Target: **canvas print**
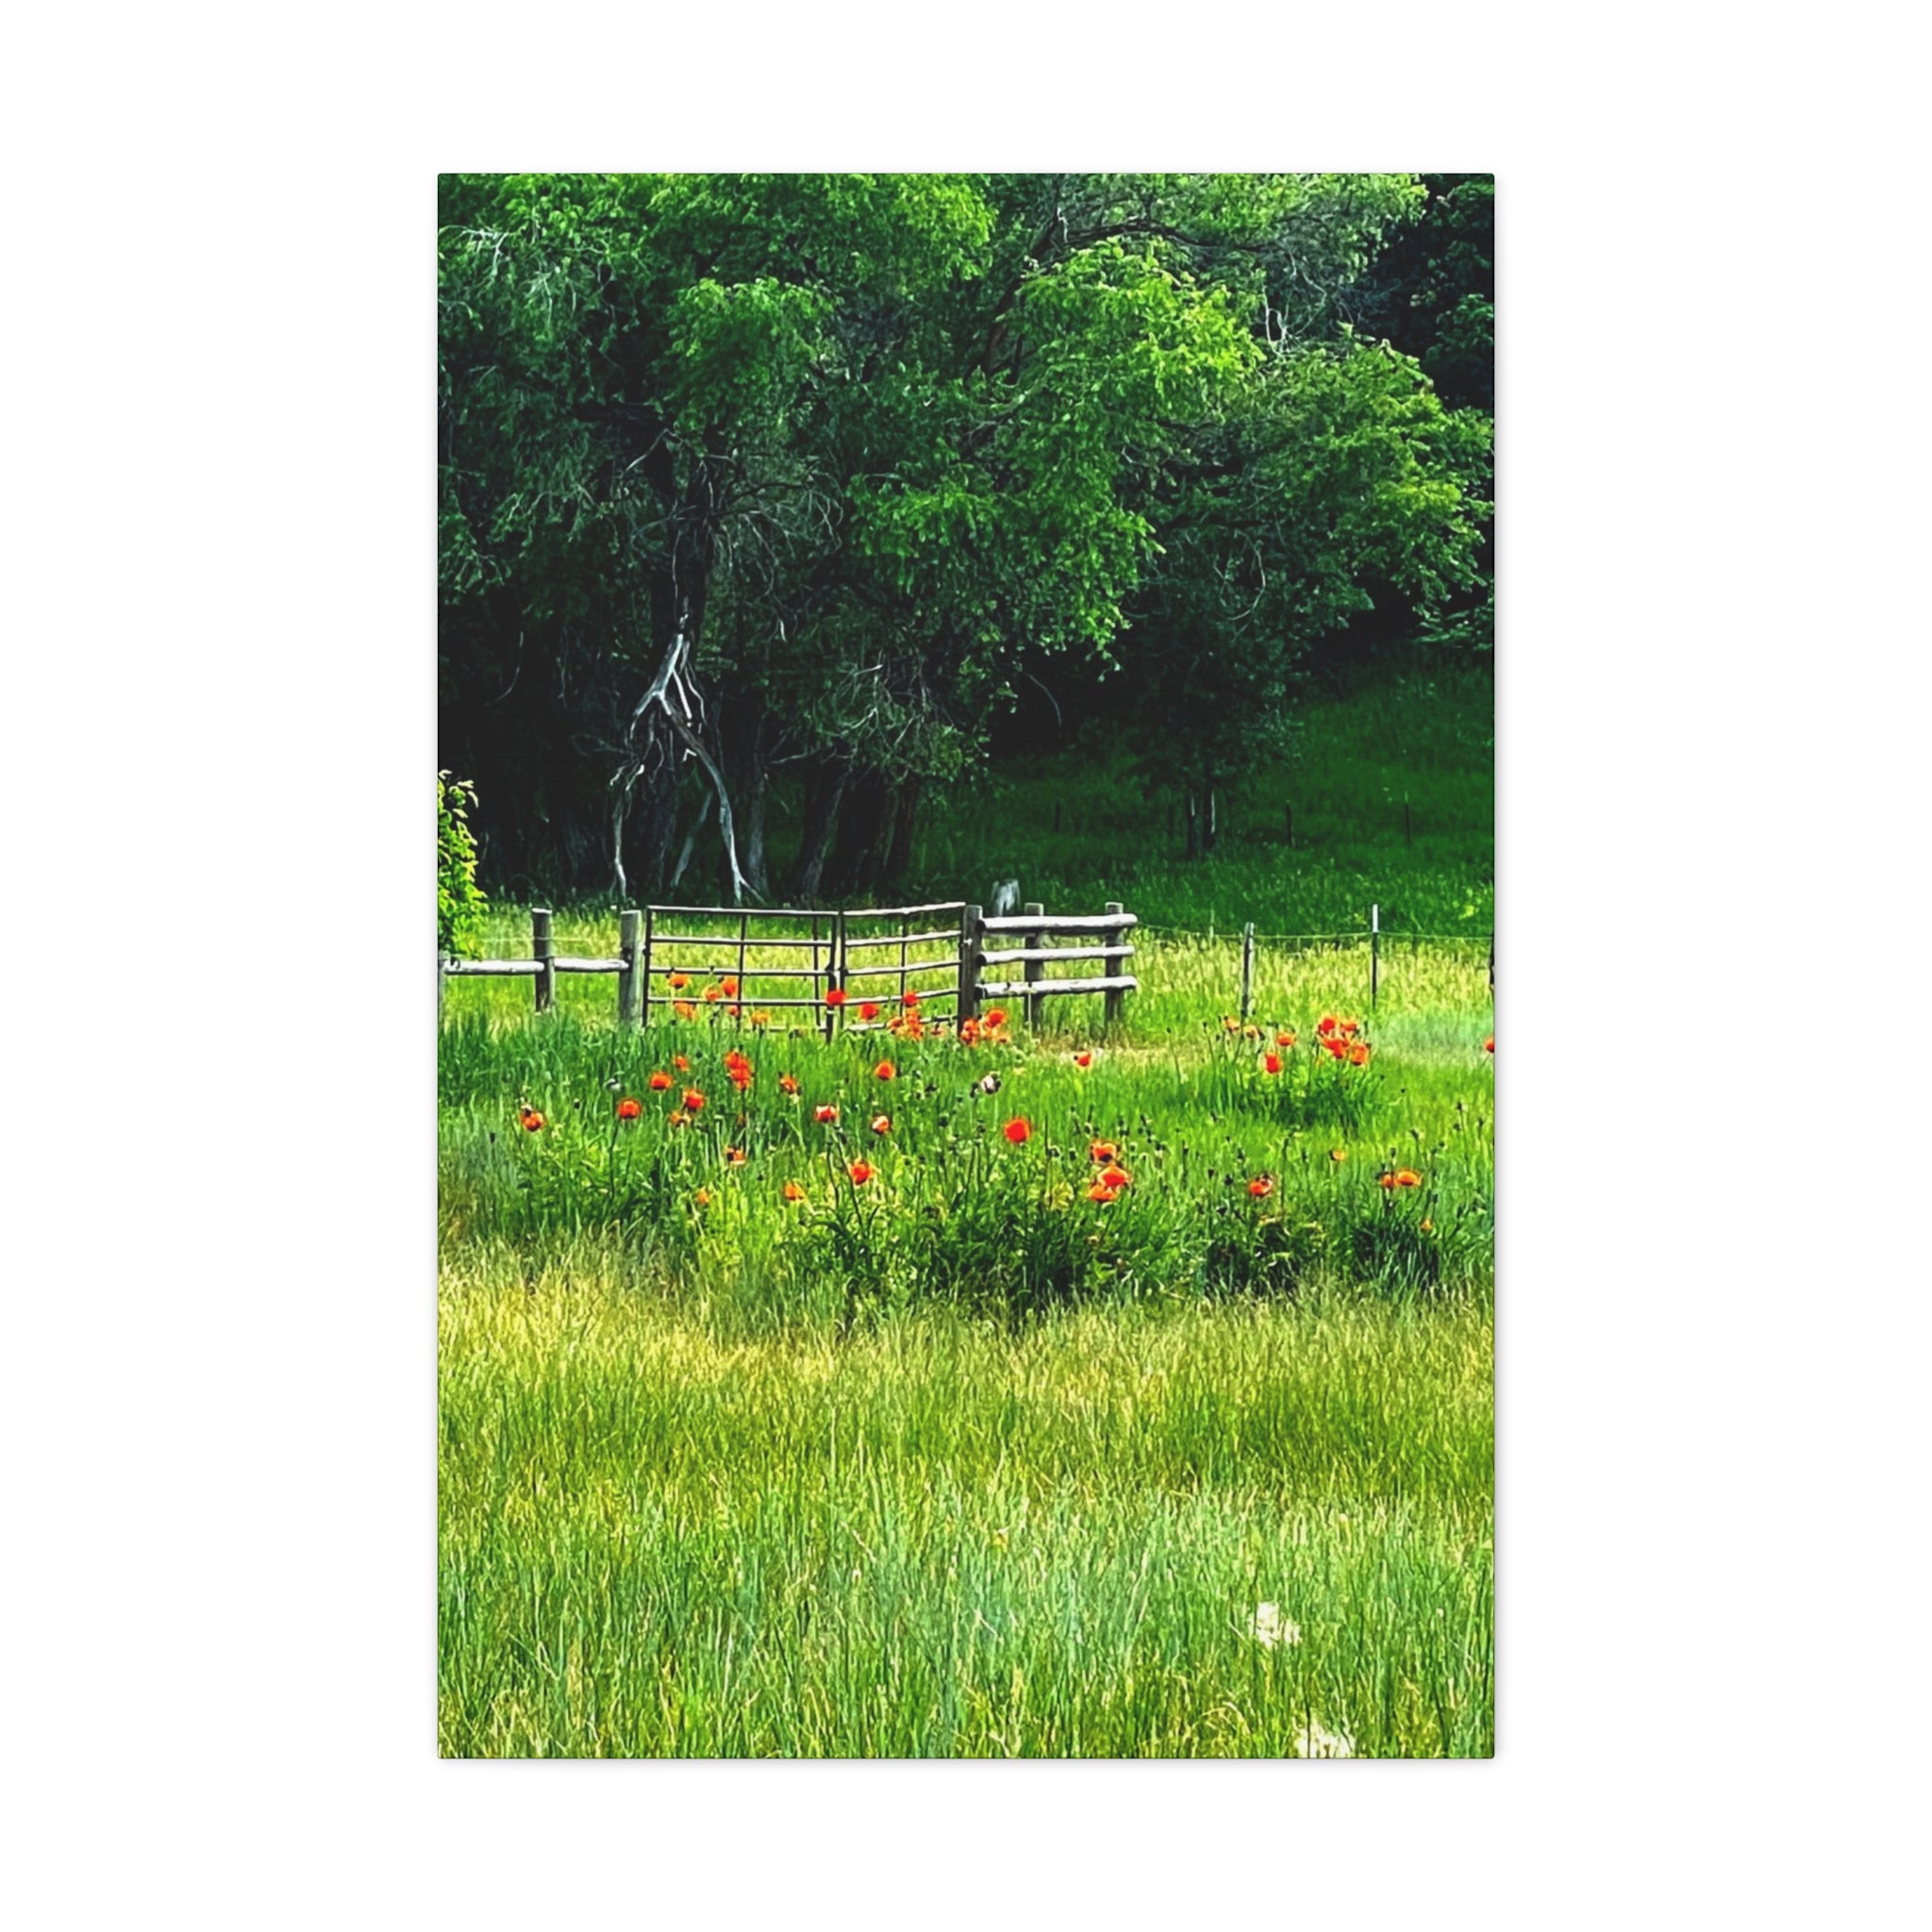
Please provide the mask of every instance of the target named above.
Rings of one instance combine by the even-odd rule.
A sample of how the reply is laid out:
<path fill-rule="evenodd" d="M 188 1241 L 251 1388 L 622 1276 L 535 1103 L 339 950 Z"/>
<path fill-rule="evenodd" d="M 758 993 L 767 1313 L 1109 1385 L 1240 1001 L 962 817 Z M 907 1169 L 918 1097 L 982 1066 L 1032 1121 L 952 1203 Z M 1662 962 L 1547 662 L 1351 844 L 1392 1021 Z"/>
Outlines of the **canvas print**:
<path fill-rule="evenodd" d="M 439 1750 L 457 1757 L 1482 1757 L 1493 1753 L 1494 881 L 1492 180 L 1466 174 L 445 175 L 437 244 Z"/>

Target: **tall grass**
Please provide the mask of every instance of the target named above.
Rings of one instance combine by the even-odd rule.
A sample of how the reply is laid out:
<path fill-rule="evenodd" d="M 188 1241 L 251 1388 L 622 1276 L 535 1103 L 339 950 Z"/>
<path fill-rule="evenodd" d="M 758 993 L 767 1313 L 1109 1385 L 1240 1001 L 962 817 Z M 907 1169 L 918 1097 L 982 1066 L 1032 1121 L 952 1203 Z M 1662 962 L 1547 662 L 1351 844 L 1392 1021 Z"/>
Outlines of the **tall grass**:
<path fill-rule="evenodd" d="M 588 1244 L 528 1270 L 509 1252 L 475 1253 L 449 1272 L 442 1314 L 441 1748 L 451 1755 L 1472 1756 L 1492 1749 L 1490 1330 L 1480 1309 L 1420 1319 L 1373 1308 L 1079 1311 L 1012 1329 L 942 1314 L 909 1315 L 841 1341 L 824 1327 L 736 1341 L 641 1290 L 621 1259 Z"/>

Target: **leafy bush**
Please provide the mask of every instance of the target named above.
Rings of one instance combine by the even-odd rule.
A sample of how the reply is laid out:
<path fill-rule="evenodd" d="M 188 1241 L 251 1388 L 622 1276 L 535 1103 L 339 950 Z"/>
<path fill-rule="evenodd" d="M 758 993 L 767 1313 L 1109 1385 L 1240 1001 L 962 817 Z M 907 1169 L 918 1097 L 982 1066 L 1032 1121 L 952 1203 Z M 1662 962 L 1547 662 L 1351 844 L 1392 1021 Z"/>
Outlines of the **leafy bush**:
<path fill-rule="evenodd" d="M 444 957 L 475 958 L 480 954 L 486 896 L 476 882 L 477 850 L 467 819 L 475 802 L 474 787 L 441 771 L 438 775 L 438 849 L 437 888 L 439 953 Z"/>

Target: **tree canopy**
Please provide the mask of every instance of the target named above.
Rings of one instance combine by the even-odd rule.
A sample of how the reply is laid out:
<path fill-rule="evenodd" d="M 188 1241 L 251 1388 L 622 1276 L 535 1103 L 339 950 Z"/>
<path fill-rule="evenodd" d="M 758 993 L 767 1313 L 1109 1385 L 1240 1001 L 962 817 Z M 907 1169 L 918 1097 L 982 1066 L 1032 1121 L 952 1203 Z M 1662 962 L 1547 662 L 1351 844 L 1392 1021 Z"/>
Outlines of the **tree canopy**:
<path fill-rule="evenodd" d="M 440 236 L 441 763 L 475 780 L 487 876 L 668 892 L 714 844 L 722 889 L 753 896 L 851 895 L 887 884 L 903 864 L 924 788 L 970 771 L 1030 666 L 1126 690 L 1124 721 L 1150 773 L 1194 794 L 1231 783 L 1280 731 L 1298 658 L 1381 593 L 1425 616 L 1478 585 L 1489 437 L 1485 409 L 1447 408 L 1421 358 L 1358 325 L 1400 299 L 1374 265 L 1431 214 L 1424 181 L 1409 175 L 926 175 L 445 176 Z M 780 794 L 796 821 L 790 874 L 776 877 L 768 830 Z M 1420 277 L 1456 327 L 1455 260 Z"/>

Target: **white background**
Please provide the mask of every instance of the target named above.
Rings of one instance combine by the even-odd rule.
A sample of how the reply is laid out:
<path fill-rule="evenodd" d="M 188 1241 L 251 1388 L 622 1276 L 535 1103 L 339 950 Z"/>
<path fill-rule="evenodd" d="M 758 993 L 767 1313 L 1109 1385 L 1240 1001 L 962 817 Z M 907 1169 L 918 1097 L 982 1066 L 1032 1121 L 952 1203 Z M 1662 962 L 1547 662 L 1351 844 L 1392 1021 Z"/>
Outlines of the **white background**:
<path fill-rule="evenodd" d="M 1301 1920 L 1381 1926 L 1895 1925 L 1924 1903 L 1903 1889 L 1925 1714 L 1921 1545 L 1927 1231 L 1924 1019 L 1924 208 L 1907 9 L 1720 8 L 1068 10 L 992 4 L 968 8 L 71 9 L 16 23 L 6 87 L 7 990 L 5 1389 L 10 1838 L 0 1894 L 21 1925 L 1152 1924 Z M 1493 169 L 1500 186 L 1502 1232 L 1500 1757 L 1462 1766 L 441 1764 L 434 1749 L 432 1075 L 427 776 L 434 752 L 433 235 L 438 168 L 981 166 Z"/>

